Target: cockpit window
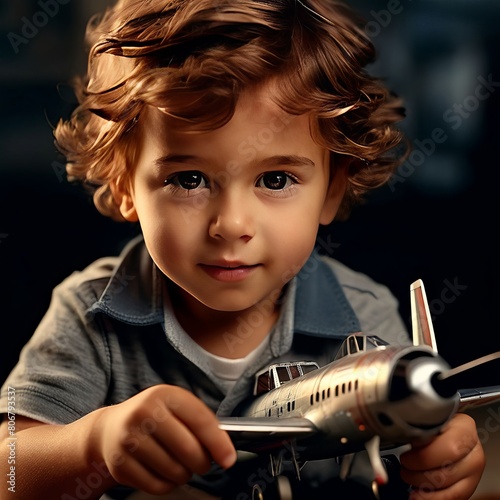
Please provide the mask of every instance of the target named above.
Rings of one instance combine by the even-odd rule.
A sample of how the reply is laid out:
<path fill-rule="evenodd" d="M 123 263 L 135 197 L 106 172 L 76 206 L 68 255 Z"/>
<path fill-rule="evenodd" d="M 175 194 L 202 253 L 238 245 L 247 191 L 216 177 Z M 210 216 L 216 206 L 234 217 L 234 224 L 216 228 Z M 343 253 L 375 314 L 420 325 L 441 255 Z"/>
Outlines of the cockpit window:
<path fill-rule="evenodd" d="M 254 395 L 258 395 L 278 387 L 283 384 L 313 371 L 318 369 L 319 365 L 315 362 L 311 361 L 300 361 L 298 362 L 280 363 L 269 366 L 269 368 L 262 370 L 255 375 Z"/>

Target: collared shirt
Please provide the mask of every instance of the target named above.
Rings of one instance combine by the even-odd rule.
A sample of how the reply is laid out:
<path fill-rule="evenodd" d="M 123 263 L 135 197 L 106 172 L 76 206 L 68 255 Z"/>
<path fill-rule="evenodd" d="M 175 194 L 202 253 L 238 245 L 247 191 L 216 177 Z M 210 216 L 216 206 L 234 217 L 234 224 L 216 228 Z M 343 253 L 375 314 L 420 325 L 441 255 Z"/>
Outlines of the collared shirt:
<path fill-rule="evenodd" d="M 349 334 L 359 332 L 378 336 L 392 344 L 409 344 L 409 338 L 399 315 L 397 302 L 387 288 L 329 258 L 313 253 L 300 272 L 284 288 L 280 317 L 269 335 L 269 342 L 261 355 L 248 366 L 236 384 L 227 393 L 221 381 L 208 370 L 207 360 L 187 341 L 177 321 L 168 297 L 165 277 L 152 261 L 141 237 L 130 242 L 120 256 L 100 259 L 82 271 L 74 273 L 54 289 L 50 306 L 36 331 L 21 353 L 20 359 L 1 389 L 0 412 L 7 412 L 7 386 L 16 388 L 16 413 L 47 423 L 60 424 L 69 423 L 100 407 L 123 402 L 147 387 L 163 383 L 184 387 L 199 397 L 220 416 L 228 416 L 240 402 L 251 394 L 254 374 L 271 363 L 282 361 L 313 360 L 321 366 L 333 360 L 340 344 Z M 252 326 L 242 323 L 239 331 L 228 333 L 227 342 L 241 342 L 250 334 Z"/>

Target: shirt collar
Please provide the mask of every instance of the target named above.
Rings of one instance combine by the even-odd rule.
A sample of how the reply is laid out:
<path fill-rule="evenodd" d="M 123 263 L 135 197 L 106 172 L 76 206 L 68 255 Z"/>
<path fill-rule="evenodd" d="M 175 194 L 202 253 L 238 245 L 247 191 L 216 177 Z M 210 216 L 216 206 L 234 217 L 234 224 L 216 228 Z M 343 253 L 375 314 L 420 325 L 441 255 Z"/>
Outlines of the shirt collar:
<path fill-rule="evenodd" d="M 361 330 L 359 321 L 344 293 L 341 285 L 331 268 L 317 252 L 313 252 L 309 259 L 296 277 L 297 285 L 295 303 L 294 332 L 313 336 L 342 338 Z"/>
<path fill-rule="evenodd" d="M 164 322 L 163 299 L 163 275 L 153 262 L 143 242 L 143 237 L 139 236 L 128 243 L 121 254 L 120 261 L 98 301 L 90 309 L 91 313 L 101 312 L 126 323 L 143 326 Z M 360 331 L 360 324 L 335 275 L 328 265 L 318 253 L 314 251 L 295 279 L 295 295 L 294 332 L 303 334 L 324 337 L 343 337 Z"/>
<path fill-rule="evenodd" d="M 152 260 L 145 246 L 142 235 L 130 241 L 122 251 L 119 262 L 111 276 L 106 287 L 97 302 L 92 305 L 90 309 L 91 313 L 103 312 L 113 318 L 132 325 L 144 326 L 163 322 L 163 307 L 162 290 L 163 276 Z"/>

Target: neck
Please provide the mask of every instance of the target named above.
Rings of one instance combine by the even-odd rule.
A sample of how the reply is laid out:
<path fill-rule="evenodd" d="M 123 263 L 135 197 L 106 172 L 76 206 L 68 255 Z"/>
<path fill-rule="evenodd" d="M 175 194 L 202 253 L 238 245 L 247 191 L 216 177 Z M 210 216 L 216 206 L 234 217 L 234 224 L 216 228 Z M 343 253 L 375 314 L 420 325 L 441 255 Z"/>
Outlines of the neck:
<path fill-rule="evenodd" d="M 170 294 L 173 307 L 177 319 L 184 330 L 197 344 L 207 351 L 215 355 L 231 359 L 243 358 L 259 346 L 269 333 L 279 317 L 279 305 L 276 304 L 272 311 L 260 309 L 257 305 L 241 311 L 219 311 L 209 308 L 195 299 L 175 285 L 170 288 Z"/>

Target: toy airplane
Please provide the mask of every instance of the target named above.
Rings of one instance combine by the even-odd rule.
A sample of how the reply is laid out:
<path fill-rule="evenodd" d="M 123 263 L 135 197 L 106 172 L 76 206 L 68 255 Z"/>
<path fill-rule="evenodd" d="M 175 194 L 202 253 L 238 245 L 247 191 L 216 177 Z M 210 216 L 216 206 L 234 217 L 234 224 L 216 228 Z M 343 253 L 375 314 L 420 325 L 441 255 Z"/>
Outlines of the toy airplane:
<path fill-rule="evenodd" d="M 466 390 L 459 390 L 449 383 L 455 375 L 485 362 L 500 358 L 500 351 L 453 369 L 438 354 L 431 318 L 422 281 L 418 280 L 410 286 L 411 301 L 413 346 L 391 346 L 376 336 L 352 335 L 345 340 L 334 361 L 321 368 L 315 362 L 281 363 L 273 365 L 257 374 L 253 399 L 239 410 L 238 416 L 220 419 L 220 428 L 228 431 L 238 451 L 270 455 L 272 474 L 278 477 L 282 471 L 284 448 L 289 452 L 296 474 L 299 479 L 301 467 L 309 461 L 342 456 L 340 477 L 344 479 L 348 477 L 355 457 L 362 455 L 368 463 L 371 478 L 367 478 L 374 494 L 378 499 L 378 486 L 387 483 L 388 475 L 381 457 L 382 452 L 434 437 L 456 412 L 500 399 L 500 386 Z M 263 494 L 255 485 L 252 498 L 264 499 Z"/>

